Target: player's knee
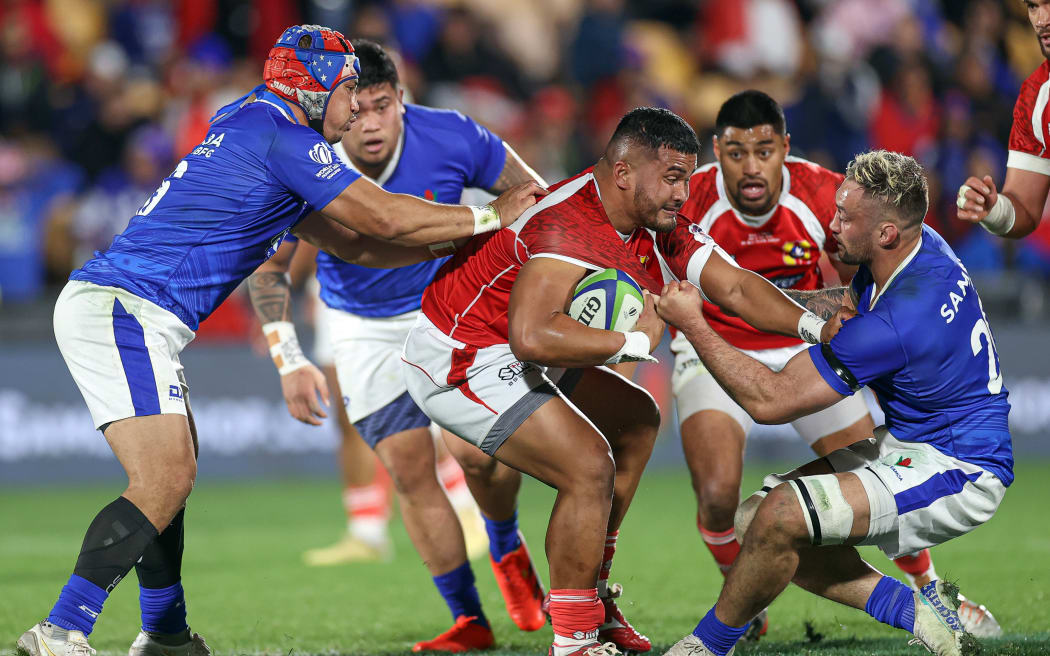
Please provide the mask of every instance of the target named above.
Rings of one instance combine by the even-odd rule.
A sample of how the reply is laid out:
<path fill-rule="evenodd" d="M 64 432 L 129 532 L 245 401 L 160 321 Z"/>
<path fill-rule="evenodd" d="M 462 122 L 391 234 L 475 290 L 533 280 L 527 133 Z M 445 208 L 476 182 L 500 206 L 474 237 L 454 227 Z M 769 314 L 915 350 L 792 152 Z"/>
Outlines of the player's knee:
<path fill-rule="evenodd" d="M 843 493 L 838 479 L 833 473 L 798 478 L 778 485 L 772 489 L 759 508 L 749 529 L 754 536 L 760 524 L 763 531 L 774 531 L 798 544 L 819 546 L 843 544 L 850 539 L 853 529 L 854 515 L 852 506 Z"/>
<path fill-rule="evenodd" d="M 481 482 L 488 482 L 496 472 L 498 461 L 482 452 L 478 451 L 475 453 L 457 454 L 456 459 L 463 471 L 465 476 L 470 479 Z"/>
<path fill-rule="evenodd" d="M 734 517 L 734 527 L 737 540 L 742 543 L 747 532 L 761 503 L 765 497 L 765 493 L 756 493 L 744 500 L 737 508 Z"/>
<path fill-rule="evenodd" d="M 698 504 L 703 515 L 717 520 L 717 525 L 723 525 L 732 522 L 739 503 L 739 482 L 723 477 L 709 477 L 699 484 Z"/>
<path fill-rule="evenodd" d="M 801 514 L 802 510 L 797 497 L 790 487 L 791 483 L 783 483 L 770 490 L 766 497 L 760 501 L 746 529 L 747 539 L 754 540 L 796 543 L 809 536 Z"/>
<path fill-rule="evenodd" d="M 611 498 L 615 480 L 615 464 L 611 451 L 605 441 L 585 449 L 571 467 L 569 485 L 576 490 Z"/>

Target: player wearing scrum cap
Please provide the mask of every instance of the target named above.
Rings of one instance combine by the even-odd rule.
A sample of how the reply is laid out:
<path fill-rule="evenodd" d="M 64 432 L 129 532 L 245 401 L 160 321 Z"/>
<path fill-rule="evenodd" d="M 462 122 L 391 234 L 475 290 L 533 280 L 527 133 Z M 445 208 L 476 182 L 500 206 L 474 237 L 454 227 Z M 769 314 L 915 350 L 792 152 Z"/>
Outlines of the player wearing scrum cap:
<path fill-rule="evenodd" d="M 843 262 L 861 266 L 849 286 L 837 292 L 847 318 L 832 340 L 796 355 L 778 372 L 730 345 L 703 319 L 695 289 L 675 283 L 667 286 L 657 306 L 661 316 L 684 333 L 716 380 L 735 401 L 761 423 L 782 423 L 833 405 L 868 385 L 880 400 L 887 421 L 873 436 L 785 474 L 767 476 L 762 489 L 740 506 L 736 525 L 744 545 L 726 578 L 719 600 L 692 632 L 667 652 L 674 656 L 726 656 L 754 618 L 792 582 L 809 591 L 869 613 L 875 619 L 907 631 L 937 656 L 976 655 L 976 640 L 961 627 L 956 586 L 935 579 L 916 592 L 863 562 L 854 545 L 876 545 L 891 558 L 918 551 L 970 532 L 992 517 L 1013 479 L 1013 457 L 1008 422 L 1009 405 L 991 332 L 978 296 L 964 267 L 941 237 L 922 223 L 928 206 L 926 176 L 914 158 L 876 150 L 858 156 L 847 168 L 845 180 L 836 193 L 837 212 L 831 226 Z"/>
<path fill-rule="evenodd" d="M 55 305 L 55 329 L 58 345 L 98 427 L 128 475 L 129 483 L 122 495 L 100 511 L 88 527 L 75 568 L 47 618 L 21 635 L 17 645 L 32 656 L 89 656 L 95 652 L 86 641 L 109 593 L 134 566 L 139 577 L 143 629 L 131 647 L 130 654 L 207 654 L 207 644 L 187 627 L 181 572 L 185 503 L 195 480 L 197 443 L 179 353 L 193 338 L 196 327 L 253 271 L 276 250 L 289 231 L 351 260 L 379 252 L 392 241 L 428 252 L 427 246 L 497 229 L 534 203 L 535 183 L 516 187 L 484 209 L 449 206 L 384 191 L 338 160 L 331 148 L 351 126 L 357 111 L 356 86 L 359 70 L 352 48 L 340 33 L 310 24 L 286 29 L 270 52 L 263 72 L 266 85 L 221 110 L 212 122 L 207 138 L 183 159 L 109 246 L 74 272 Z"/>
<path fill-rule="evenodd" d="M 812 341 L 834 329 L 795 304 L 764 278 L 734 265 L 706 234 L 677 215 L 688 195 L 688 176 L 695 168 L 699 144 L 691 127 L 668 110 L 640 107 L 623 117 L 597 165 L 553 187 L 551 193 L 507 229 L 469 242 L 440 269 L 424 294 L 421 313 L 406 342 L 403 356 L 410 395 L 438 424 L 502 462 L 547 483 L 559 492 L 549 522 L 546 547 L 550 571 L 550 611 L 554 634 L 552 656 L 582 656 L 651 649 L 650 641 L 631 627 L 614 601 L 623 588 L 608 581 L 621 525 L 650 454 L 659 424 L 659 410 L 648 393 L 603 365 L 648 359 L 663 332 L 650 295 L 633 331 L 626 334 L 587 327 L 564 313 L 576 285 L 590 271 L 613 267 L 627 273 L 644 288 L 655 290 L 664 273 L 702 286 L 708 298 L 765 330 L 798 336 L 800 324 Z"/>
<path fill-rule="evenodd" d="M 393 478 L 406 530 L 454 617 L 473 617 L 432 639 L 416 643 L 414 651 L 461 651 L 491 647 L 494 636 L 479 599 L 460 521 L 438 478 L 430 418 L 413 402 L 407 391 L 400 360 L 401 348 L 419 311 L 421 294 L 445 259 L 434 259 L 395 269 L 365 268 L 321 252 L 317 257 L 317 273 L 324 310 L 319 318 L 330 338 L 341 396 L 339 407 Z M 404 103 L 397 68 L 389 55 L 374 42 L 355 40 L 353 44 L 362 67 L 358 88 L 358 124 L 335 148 L 343 160 L 389 191 L 456 200 L 466 187 L 482 187 L 496 193 L 537 177 L 499 137 L 461 113 Z M 464 460 L 484 513 L 492 565 L 512 621 L 522 630 L 535 631 L 547 624 L 541 605 L 544 593 L 516 524 L 516 502 L 520 474 L 456 438 L 449 443 Z M 266 335 L 294 336 L 287 270 L 298 243 L 288 241 L 248 279 L 249 293 Z M 319 423 L 325 415 L 317 396 L 328 397 L 323 375 L 299 352 L 281 371 L 281 386 L 291 414 L 305 423 Z"/>
<path fill-rule="evenodd" d="M 1006 175 L 1002 190 L 998 192 L 991 176 L 970 176 L 959 189 L 957 199 L 957 215 L 959 219 L 980 225 L 993 234 L 1013 239 L 1020 239 L 1033 232 L 1039 226 L 1050 189 L 1050 65 L 1050 0 L 1023 0 L 1045 61 L 1023 83 L 1014 108 Z"/>

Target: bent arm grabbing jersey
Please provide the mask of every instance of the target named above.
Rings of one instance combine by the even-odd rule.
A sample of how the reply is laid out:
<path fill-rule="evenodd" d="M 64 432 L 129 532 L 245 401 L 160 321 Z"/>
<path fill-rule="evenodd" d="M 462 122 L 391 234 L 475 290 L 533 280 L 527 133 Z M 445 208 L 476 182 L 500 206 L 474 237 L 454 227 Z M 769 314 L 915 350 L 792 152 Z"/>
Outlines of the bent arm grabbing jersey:
<path fill-rule="evenodd" d="M 966 271 L 944 240 L 934 230 L 924 226 L 920 241 L 881 290 L 875 290 L 870 270 L 862 265 L 851 284 L 858 296 L 857 317 L 847 320 L 829 344 L 811 346 L 808 353 L 825 381 L 840 394 L 850 395 L 866 384 L 875 392 L 886 415 L 886 427 L 900 441 L 928 443 L 946 455 L 978 465 L 995 474 L 1007 487 L 1013 480 L 1012 448 L 1008 425 L 1009 404 L 992 335 L 976 291 Z"/>
<path fill-rule="evenodd" d="M 273 254 L 291 228 L 310 211 L 323 208 L 361 175 L 341 161 L 317 131 L 297 123 L 282 101 L 261 86 L 253 94 L 220 110 L 205 140 L 179 163 L 106 251 L 98 253 L 82 267 L 72 273 L 69 279 L 122 288 L 171 311 L 193 331 L 248 275 Z"/>

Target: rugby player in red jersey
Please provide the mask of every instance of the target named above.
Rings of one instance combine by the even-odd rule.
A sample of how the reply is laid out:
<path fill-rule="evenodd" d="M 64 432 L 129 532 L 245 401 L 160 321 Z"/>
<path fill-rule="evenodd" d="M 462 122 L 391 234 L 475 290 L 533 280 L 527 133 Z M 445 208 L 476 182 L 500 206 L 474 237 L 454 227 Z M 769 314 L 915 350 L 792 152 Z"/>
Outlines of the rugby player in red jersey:
<path fill-rule="evenodd" d="M 798 306 L 762 277 L 737 267 L 702 230 L 676 215 L 688 196 L 688 180 L 700 148 L 694 132 L 681 118 L 666 110 L 640 107 L 624 116 L 597 165 L 557 185 L 536 207 L 502 232 L 468 242 L 439 272 L 423 296 L 422 311 L 404 346 L 407 386 L 415 402 L 440 425 L 504 463 L 554 487 L 558 492 L 549 524 L 546 546 L 550 570 L 550 612 L 554 631 L 553 656 L 612 654 L 618 649 L 647 651 L 652 645 L 626 621 L 613 600 L 622 588 L 607 583 L 618 532 L 650 454 L 659 424 L 659 410 L 649 393 L 602 365 L 649 359 L 665 328 L 654 312 L 650 295 L 634 329 L 626 334 L 585 327 L 564 313 L 577 283 L 590 271 L 612 267 L 627 273 L 650 292 L 658 289 L 663 272 L 698 285 L 709 299 L 766 331 L 797 336 L 801 328 L 813 342 L 833 328 Z"/>
<path fill-rule="evenodd" d="M 959 190 L 957 200 L 957 218 L 973 223 L 977 223 L 993 234 L 1018 240 L 1033 232 L 1039 225 L 1050 188 L 1050 101 L 1050 0 L 1023 0 L 1045 60 L 1023 84 L 1015 105 L 1005 180 L 1001 191 L 997 191 L 991 176 L 969 177 Z"/>

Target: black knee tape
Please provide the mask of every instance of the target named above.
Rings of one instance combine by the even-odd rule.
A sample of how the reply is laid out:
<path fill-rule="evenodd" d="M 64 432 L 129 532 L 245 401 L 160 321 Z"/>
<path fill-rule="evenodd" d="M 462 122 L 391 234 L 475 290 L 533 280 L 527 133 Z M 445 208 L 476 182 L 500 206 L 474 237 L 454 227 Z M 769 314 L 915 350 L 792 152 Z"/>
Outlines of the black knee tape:
<path fill-rule="evenodd" d="M 175 516 L 170 524 L 147 546 L 135 568 L 141 587 L 152 589 L 166 588 L 181 581 L 181 570 L 184 542 L 184 518 L 185 508 L 182 508 Z"/>
<path fill-rule="evenodd" d="M 74 570 L 75 574 L 109 591 L 131 570 L 149 544 L 155 540 L 158 534 L 154 526 L 132 502 L 123 497 L 119 497 L 97 514 L 88 529 Z"/>

